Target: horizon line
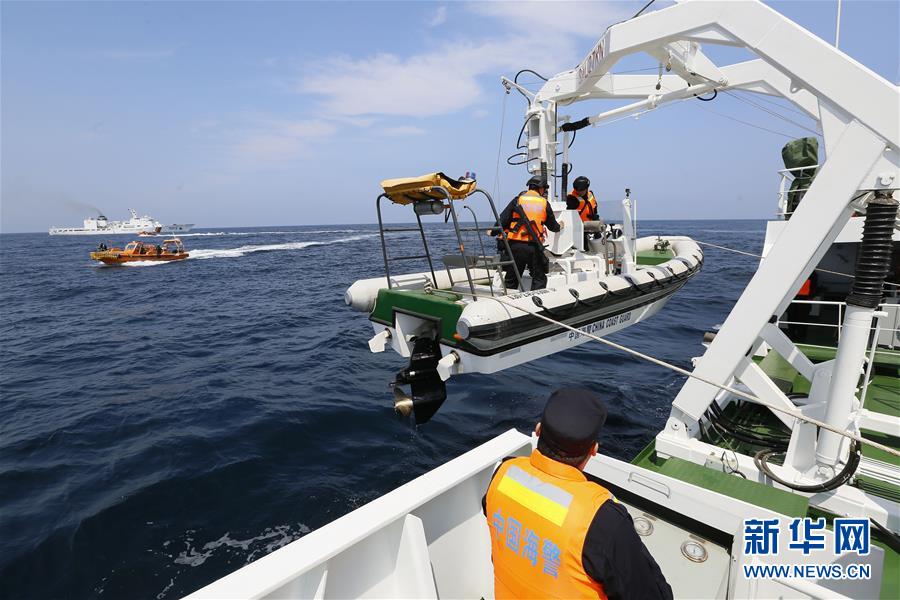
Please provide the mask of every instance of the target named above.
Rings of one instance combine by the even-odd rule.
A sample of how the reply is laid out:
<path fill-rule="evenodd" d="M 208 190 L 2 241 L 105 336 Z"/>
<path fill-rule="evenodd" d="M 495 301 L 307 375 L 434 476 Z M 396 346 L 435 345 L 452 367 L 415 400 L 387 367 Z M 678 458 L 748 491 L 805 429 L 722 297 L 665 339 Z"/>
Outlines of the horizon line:
<path fill-rule="evenodd" d="M 375 226 L 378 222 L 334 223 L 326 224 L 320 223 L 292 225 L 280 224 L 270 224 L 246 226 L 230 226 L 226 225 L 216 226 L 195 227 L 191 231 L 218 229 L 252 229 L 268 227 L 330 227 L 363 226 Z M 691 219 L 677 218 L 646 218 L 638 221 L 638 226 L 641 222 L 654 221 L 673 221 L 677 222 L 696 221 L 767 221 L 775 219 L 742 217 L 744 218 L 695 218 Z M 0 231 L 0 235 L 43 234 L 49 235 L 48 230 L 34 231 Z M 408 222 L 398 221 L 391 224 L 405 224 Z M 111 233 L 115 236 L 129 234 L 121 234 Z M 76 236 L 54 236 L 58 237 L 78 237 Z M 469 222 L 461 219 L 460 222 Z"/>

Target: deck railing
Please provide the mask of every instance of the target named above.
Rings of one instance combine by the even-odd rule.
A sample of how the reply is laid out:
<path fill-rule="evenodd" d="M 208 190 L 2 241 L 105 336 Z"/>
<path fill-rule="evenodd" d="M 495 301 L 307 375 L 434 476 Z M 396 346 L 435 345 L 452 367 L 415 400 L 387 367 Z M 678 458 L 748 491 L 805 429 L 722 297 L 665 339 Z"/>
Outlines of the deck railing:
<path fill-rule="evenodd" d="M 804 193 L 811 188 L 800 188 L 796 190 L 790 190 L 790 185 L 793 181 L 795 177 L 794 173 L 810 169 L 817 170 L 820 165 L 816 165 L 784 169 L 777 171 L 780 177 L 778 196 L 778 212 L 775 214 L 782 219 L 787 219 L 793 212 L 788 210 L 788 193 Z"/>
<path fill-rule="evenodd" d="M 884 303 L 878 306 L 874 324 L 870 329 L 872 333 L 870 342 L 867 352 L 865 376 L 860 398 L 864 400 L 871 376 L 876 354 L 889 355 L 893 353 L 887 350 L 878 350 L 879 340 L 883 332 L 890 332 L 895 339 L 900 329 L 882 326 L 882 322 L 889 313 L 887 309 L 894 311 L 900 310 L 900 304 Z M 843 316 L 846 302 L 815 300 L 803 300 L 795 299 L 790 304 L 807 305 L 832 306 L 838 307 L 835 323 L 824 323 L 820 321 L 799 321 L 787 320 L 780 317 L 776 320 L 776 327 L 782 325 L 795 325 L 833 328 L 837 328 L 837 339 L 839 344 L 843 325 Z M 811 346 L 817 346 L 814 344 L 804 344 Z"/>

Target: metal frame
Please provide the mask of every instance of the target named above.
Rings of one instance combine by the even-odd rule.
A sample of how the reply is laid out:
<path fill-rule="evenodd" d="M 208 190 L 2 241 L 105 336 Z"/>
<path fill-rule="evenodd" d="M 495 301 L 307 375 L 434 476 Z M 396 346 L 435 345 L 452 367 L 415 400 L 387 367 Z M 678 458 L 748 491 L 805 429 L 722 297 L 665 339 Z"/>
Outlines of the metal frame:
<path fill-rule="evenodd" d="M 804 167 L 798 167 L 778 170 L 777 172 L 780 177 L 778 196 L 778 211 L 776 215 L 787 220 L 794 211 L 787 211 L 787 198 L 789 193 L 794 193 L 803 192 L 804 194 L 811 188 L 800 188 L 796 190 L 791 190 L 787 189 L 786 184 L 793 181 L 796 177 L 793 173 L 810 169 L 819 170 L 820 164 Z"/>
<path fill-rule="evenodd" d="M 381 199 L 388 197 L 384 192 L 376 198 L 376 205 L 380 237 L 388 289 L 392 288 L 389 264 L 390 261 L 419 259 L 426 258 L 428 263 L 432 279 L 432 285 L 436 285 L 436 278 L 434 272 L 433 265 L 422 225 L 420 216 L 416 214 L 418 228 L 403 228 L 386 230 L 383 225 L 383 221 L 381 211 Z M 419 231 L 421 235 L 425 253 L 424 255 L 395 257 L 389 259 L 384 234 L 387 233 L 409 232 L 411 231 Z"/>
<path fill-rule="evenodd" d="M 801 204 L 789 219 L 694 371 L 698 378 L 689 379 L 675 398 L 666 427 L 657 437 L 656 452 L 703 463 L 713 447 L 699 444 L 700 421 L 710 404 L 723 398 L 716 386 L 739 382 L 770 405 L 797 408 L 747 356 L 767 342 L 789 361 L 801 354 L 792 341 L 770 325 L 773 315 L 781 315 L 850 219 L 859 191 L 899 189 L 900 181 L 900 88 L 757 0 L 737 2 L 686 0 L 669 7 L 610 26 L 577 68 L 555 75 L 529 98 L 526 118 L 536 121 L 529 129 L 528 164 L 546 164 L 549 172 L 556 172 L 558 125 L 570 117 L 558 114 L 559 105 L 571 106 L 584 100 L 633 98 L 639 101 L 586 118 L 591 125 L 643 112 L 710 91 L 737 90 L 784 98 L 818 123 L 824 142 L 822 163 Z M 875 312 L 847 309 L 843 317 L 853 325 L 842 333 L 837 359 L 814 369 L 820 376 L 814 384 L 810 400 L 824 406 L 825 422 L 841 429 L 854 429 L 862 412 L 853 396 L 867 351 L 867 339 L 857 332 Z M 609 72 L 622 57 L 645 52 L 659 61 L 670 75 L 614 74 Z M 816 498 L 824 506 L 839 506 L 848 514 L 862 507 L 883 523 L 885 512 L 863 496 L 842 488 L 828 498 Z M 817 463 L 825 472 L 848 454 L 846 442 L 837 451 L 834 434 L 826 433 L 813 440 Z M 757 56 L 751 60 L 719 67 L 701 51 L 701 44 L 742 47 Z M 803 467 L 799 458 L 788 478 L 799 481 L 821 481 L 816 465 Z"/>
<path fill-rule="evenodd" d="M 388 197 L 386 193 L 381 193 L 376 199 L 376 208 L 382 252 L 388 289 L 392 288 L 390 268 L 390 262 L 394 261 L 420 259 L 425 258 L 428 262 L 432 285 L 436 287 L 437 283 L 431 256 L 420 215 L 415 212 L 418 228 L 405 228 L 385 229 L 381 209 L 381 200 Z M 392 257 L 388 255 L 385 233 L 411 232 L 419 231 L 424 249 L 424 255 L 416 255 Z M 430 191 L 442 194 L 446 201 L 452 221 L 473 301 L 477 301 L 475 285 L 468 262 L 465 257 L 465 245 L 461 232 L 472 230 L 460 226 L 455 204 L 448 191 L 443 186 L 433 186 Z M 519 289 L 523 289 L 521 274 L 513 259 L 505 230 L 498 226 L 501 238 L 506 249 L 508 260 L 501 259 L 497 262 L 484 261 L 484 268 L 499 267 L 510 263 L 516 275 Z M 477 188 L 464 199 L 467 200 L 477 193 L 481 193 L 487 200 L 496 221 L 499 225 L 500 218 L 492 198 L 484 189 Z M 473 210 L 466 206 L 475 220 L 475 231 L 481 232 Z M 488 257 L 484 252 L 484 245 L 479 238 L 483 257 Z M 448 275 L 452 286 L 454 284 L 452 276 L 448 267 Z M 504 279 L 503 290 L 507 292 Z M 491 292 L 493 296 L 493 285 L 491 281 Z"/>
<path fill-rule="evenodd" d="M 503 242 L 507 254 L 508 260 L 511 264 L 517 280 L 519 290 L 524 292 L 524 287 L 519 269 L 513 258 L 509 244 L 507 234 L 504 228 L 500 226 L 500 217 L 496 209 L 495 203 L 490 195 L 484 189 L 478 188 L 472 194 L 479 192 L 485 196 L 489 203 L 494 217 L 496 226 L 499 230 L 499 234 Z M 503 283 L 504 291 L 508 291 L 505 284 L 505 277 L 500 279 Z M 498 262 L 498 267 L 505 263 L 502 257 L 499 264 Z"/>

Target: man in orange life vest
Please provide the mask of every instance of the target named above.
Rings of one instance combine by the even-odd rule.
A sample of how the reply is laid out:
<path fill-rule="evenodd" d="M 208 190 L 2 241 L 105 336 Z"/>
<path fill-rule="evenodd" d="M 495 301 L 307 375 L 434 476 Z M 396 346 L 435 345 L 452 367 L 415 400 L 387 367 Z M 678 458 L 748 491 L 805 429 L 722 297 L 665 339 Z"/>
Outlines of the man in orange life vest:
<path fill-rule="evenodd" d="M 589 479 L 582 473 L 586 463 L 598 450 L 597 436 L 606 418 L 606 411 L 599 397 L 589 390 L 561 389 L 551 395 L 535 431 L 538 436 L 537 448 L 529 457 L 505 458 L 495 473 L 482 503 L 490 531 L 496 598 L 609 598 L 672 599 L 672 591 L 656 563 L 635 531 L 632 518 L 607 489 Z"/>
<path fill-rule="evenodd" d="M 573 191 L 567 195 L 567 209 L 572 210 L 577 210 L 582 222 L 598 220 L 598 214 L 597 203 L 593 193 L 589 190 L 590 184 L 590 180 L 584 176 L 578 176 L 573 183 Z"/>
<path fill-rule="evenodd" d="M 539 176 L 532 176 L 527 183 L 528 189 L 520 194 L 510 202 L 500 215 L 499 225 L 506 231 L 512 257 L 521 275 L 527 266 L 532 279 L 531 290 L 545 289 L 547 282 L 547 264 L 543 249 L 546 229 L 553 232 L 560 232 L 561 226 L 544 196 L 548 182 Z M 504 267 L 505 285 L 507 289 L 516 289 L 518 285 L 515 273 L 510 264 Z M 497 230 L 493 229 L 490 235 L 500 235 Z M 502 243 L 498 243 L 499 249 L 504 250 Z M 510 259 L 504 256 L 504 260 Z"/>

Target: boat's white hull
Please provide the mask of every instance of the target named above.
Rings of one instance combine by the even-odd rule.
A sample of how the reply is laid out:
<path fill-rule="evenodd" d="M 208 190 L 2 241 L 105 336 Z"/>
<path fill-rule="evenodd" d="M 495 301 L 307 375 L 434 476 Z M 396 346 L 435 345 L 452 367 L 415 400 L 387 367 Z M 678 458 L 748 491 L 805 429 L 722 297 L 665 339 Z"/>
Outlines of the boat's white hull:
<path fill-rule="evenodd" d="M 454 353 L 458 358 L 450 368 L 449 374 L 454 375 L 472 373 L 491 374 L 575 347 L 591 340 L 587 335 L 567 330 L 557 334 L 530 342 L 499 353 L 485 356 L 467 352 L 456 347 L 440 344 L 442 357 Z M 656 314 L 673 295 L 669 294 L 648 304 L 618 312 L 612 315 L 579 327 L 579 331 L 603 337 L 638 323 Z M 373 329 L 377 336 L 386 329 L 390 331 L 392 340 L 399 339 L 394 328 L 373 322 Z M 398 346 L 395 350 L 402 355 L 407 354 Z"/>
<path fill-rule="evenodd" d="M 66 235 L 70 236 L 101 235 L 107 236 L 112 235 L 135 235 L 149 230 L 145 227 L 107 227 L 105 228 L 90 229 L 78 228 L 51 228 L 48 235 Z M 185 233 L 192 230 L 194 224 L 174 224 L 163 226 L 159 232 L 160 235 L 176 233 Z"/>
<path fill-rule="evenodd" d="M 607 275 L 598 270 L 551 275 L 552 286 L 533 292 L 521 292 L 490 298 L 491 288 L 483 284 L 476 286 L 478 301 L 466 301 L 465 286 L 458 284 L 453 288 L 461 292 L 455 305 L 466 304 L 453 324 L 456 333 L 451 337 L 442 325 L 449 317 L 446 303 L 443 312 L 426 304 L 418 304 L 403 292 L 391 297 L 377 294 L 387 286 L 384 278 L 357 281 L 346 293 L 346 303 L 360 310 L 369 310 L 375 334 L 369 345 L 373 353 L 389 349 L 408 359 L 416 352 L 414 339 L 424 336 L 439 339 L 441 356 L 448 358 L 438 366 L 443 381 L 453 375 L 469 373 L 494 373 L 580 345 L 590 339 L 585 333 L 601 336 L 621 330 L 654 315 L 702 267 L 702 253 L 696 243 L 685 237 L 672 237 L 671 241 L 675 256 L 660 265 L 642 267 L 632 273 Z M 415 273 L 392 278 L 392 286 L 401 290 L 420 290 L 429 273 Z M 450 277 L 444 272 L 436 272 L 440 286 Z M 642 238 L 640 246 L 651 246 L 655 238 Z M 499 276 L 495 275 L 494 287 L 500 285 Z"/>

